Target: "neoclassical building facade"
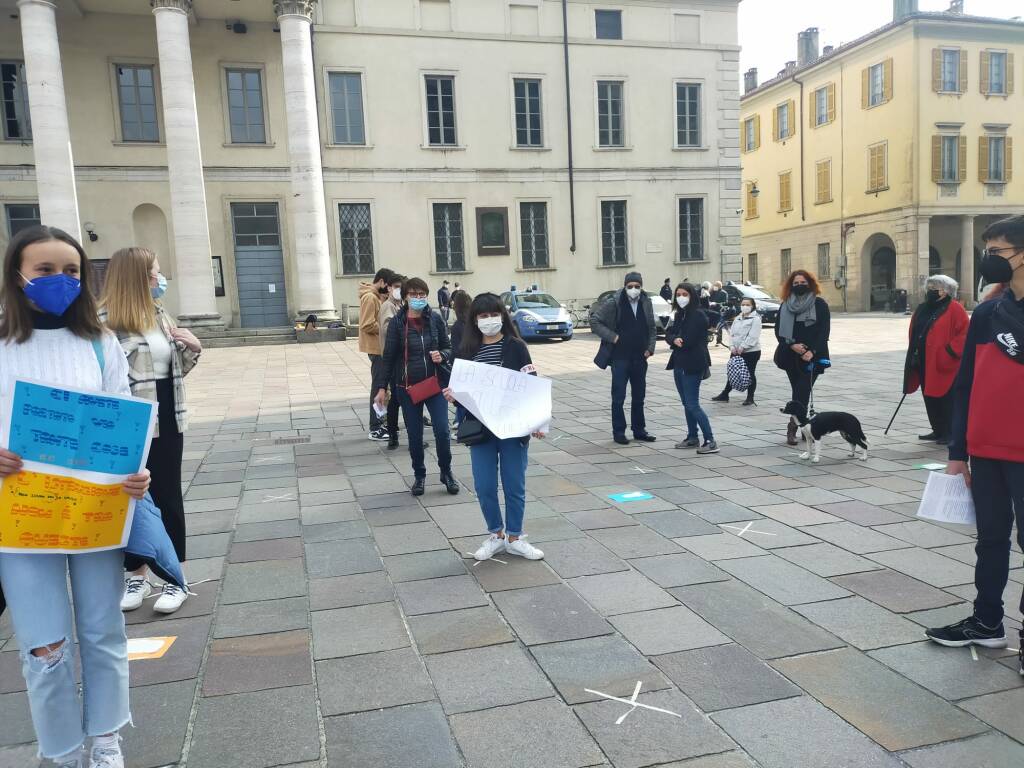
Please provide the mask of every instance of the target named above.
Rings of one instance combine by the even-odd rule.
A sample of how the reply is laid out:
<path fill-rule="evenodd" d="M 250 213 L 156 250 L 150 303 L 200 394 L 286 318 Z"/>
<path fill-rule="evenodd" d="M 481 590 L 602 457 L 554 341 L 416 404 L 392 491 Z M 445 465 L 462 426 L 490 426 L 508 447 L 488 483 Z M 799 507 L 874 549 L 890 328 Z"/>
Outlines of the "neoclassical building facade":
<path fill-rule="evenodd" d="M 383 265 L 425 279 L 435 288 L 445 279 L 477 292 L 534 284 L 565 301 L 587 302 L 637 268 L 655 291 L 662 280 L 740 278 L 737 0 L 320 0 L 0 0 L 0 14 L 18 21 L 0 26 L 0 246 L 21 227 L 41 220 L 77 235 L 101 270 L 114 249 L 134 243 L 155 249 L 169 281 L 168 305 L 184 324 L 276 327 L 311 313 L 330 319 L 357 302 L 358 283 Z"/>

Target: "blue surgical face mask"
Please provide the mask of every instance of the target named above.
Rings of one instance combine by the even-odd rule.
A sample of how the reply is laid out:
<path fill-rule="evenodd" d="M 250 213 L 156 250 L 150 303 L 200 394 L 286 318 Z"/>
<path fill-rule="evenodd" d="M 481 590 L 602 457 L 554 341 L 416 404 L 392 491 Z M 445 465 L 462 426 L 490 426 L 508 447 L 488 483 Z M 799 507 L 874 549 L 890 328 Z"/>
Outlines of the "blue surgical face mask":
<path fill-rule="evenodd" d="M 23 290 L 25 294 L 40 310 L 56 316 L 62 316 L 81 293 L 81 284 L 80 280 L 62 273 L 40 277 L 30 280 L 20 273 L 22 278 L 26 280 Z"/>
<path fill-rule="evenodd" d="M 428 307 L 429 303 L 427 299 L 423 298 L 411 298 L 409 301 L 409 306 L 413 311 L 421 312 Z"/>
<path fill-rule="evenodd" d="M 154 299 L 159 299 L 166 293 L 167 287 L 167 280 L 163 274 L 159 273 L 157 277 L 157 286 L 151 288 L 151 294 Z"/>

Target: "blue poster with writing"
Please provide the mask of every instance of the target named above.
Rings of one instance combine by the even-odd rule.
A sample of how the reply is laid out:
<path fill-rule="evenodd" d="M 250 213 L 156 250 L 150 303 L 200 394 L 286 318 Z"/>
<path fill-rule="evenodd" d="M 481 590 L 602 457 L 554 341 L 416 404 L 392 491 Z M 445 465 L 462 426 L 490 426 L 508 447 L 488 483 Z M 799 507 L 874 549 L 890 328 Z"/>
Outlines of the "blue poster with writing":
<path fill-rule="evenodd" d="M 15 384 L 7 448 L 26 461 L 43 463 L 70 469 L 117 475 L 128 475 L 138 472 L 144 464 L 148 449 L 151 427 L 154 417 L 155 403 L 141 399 L 82 392 L 18 380 Z"/>

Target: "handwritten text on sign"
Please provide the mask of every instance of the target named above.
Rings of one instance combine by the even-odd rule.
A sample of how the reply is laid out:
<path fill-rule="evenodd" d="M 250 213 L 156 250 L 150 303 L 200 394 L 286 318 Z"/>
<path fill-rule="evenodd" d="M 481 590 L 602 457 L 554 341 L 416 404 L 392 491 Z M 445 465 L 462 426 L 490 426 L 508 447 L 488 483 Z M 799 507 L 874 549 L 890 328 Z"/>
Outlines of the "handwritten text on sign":
<path fill-rule="evenodd" d="M 474 415 L 499 439 L 527 436 L 536 431 L 547 431 L 552 418 L 551 381 L 514 370 L 460 359 L 454 362 L 449 385 L 456 400 Z"/>
<path fill-rule="evenodd" d="M 149 433 L 152 404 L 132 399 L 60 389 L 19 380 L 15 384 L 8 448 L 26 461 L 43 463 L 71 469 L 126 476 L 138 471 L 140 456 L 145 455 Z"/>

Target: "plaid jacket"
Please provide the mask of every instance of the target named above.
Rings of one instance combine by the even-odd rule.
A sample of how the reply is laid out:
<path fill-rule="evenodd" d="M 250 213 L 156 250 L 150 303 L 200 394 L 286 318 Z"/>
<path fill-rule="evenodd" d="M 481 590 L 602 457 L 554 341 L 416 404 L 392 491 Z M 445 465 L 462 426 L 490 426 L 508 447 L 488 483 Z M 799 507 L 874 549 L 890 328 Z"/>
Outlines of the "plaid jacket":
<path fill-rule="evenodd" d="M 172 351 L 171 360 L 171 376 L 173 384 L 175 415 L 179 432 L 184 434 L 188 425 L 188 414 L 186 404 L 186 395 L 183 380 L 185 375 L 191 371 L 198 361 L 200 354 L 192 351 L 183 344 L 172 339 L 171 332 L 176 326 L 162 307 L 157 306 L 157 324 L 168 340 Z M 115 332 L 129 363 L 129 382 L 132 394 L 139 398 L 157 401 L 157 389 L 151 350 L 144 336 L 138 334 Z M 159 421 L 154 430 L 154 437 L 159 437 Z M 102 321 L 106 322 L 106 313 L 101 311 L 100 316 Z"/>

